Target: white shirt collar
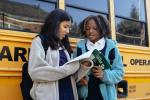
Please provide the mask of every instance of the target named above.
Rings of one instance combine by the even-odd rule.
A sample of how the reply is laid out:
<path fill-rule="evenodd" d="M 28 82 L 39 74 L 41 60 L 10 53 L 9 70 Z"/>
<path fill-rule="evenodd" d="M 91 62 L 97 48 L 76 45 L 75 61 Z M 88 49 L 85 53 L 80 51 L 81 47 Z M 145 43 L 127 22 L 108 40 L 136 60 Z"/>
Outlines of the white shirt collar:
<path fill-rule="evenodd" d="M 102 50 L 103 49 L 105 45 L 105 41 L 104 37 L 102 38 L 96 42 L 94 43 L 93 43 L 89 40 L 87 40 L 87 44 L 86 45 L 88 50 L 95 49 Z"/>
<path fill-rule="evenodd" d="M 58 50 L 63 50 L 64 48 L 63 47 L 59 47 Z"/>

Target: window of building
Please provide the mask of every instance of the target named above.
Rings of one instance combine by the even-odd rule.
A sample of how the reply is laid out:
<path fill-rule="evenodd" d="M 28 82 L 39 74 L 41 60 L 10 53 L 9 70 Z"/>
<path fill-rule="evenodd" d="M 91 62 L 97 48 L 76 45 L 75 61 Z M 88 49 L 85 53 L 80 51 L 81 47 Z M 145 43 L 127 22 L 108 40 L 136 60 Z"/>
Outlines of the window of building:
<path fill-rule="evenodd" d="M 79 33 L 78 30 L 78 26 L 83 19 L 90 15 L 98 15 L 100 14 L 107 18 L 108 16 L 108 9 L 107 0 L 95 0 L 93 1 L 89 0 L 91 1 L 81 0 L 66 0 L 66 6 L 65 10 L 73 17 L 73 26 L 71 32 L 72 33 L 68 36 L 78 38 L 82 38 Z"/>
<path fill-rule="evenodd" d="M 0 26 L 1 28 L 8 29 L 16 30 L 21 31 L 31 32 L 38 33 L 40 31 L 41 27 L 42 24 L 49 12 L 56 8 L 56 0 L 51 1 L 29 0 L 1 0 L 0 3 L 0 23 L 3 23 Z"/>
<path fill-rule="evenodd" d="M 116 24 L 116 38 L 118 42 L 125 44 L 135 45 L 142 46 L 148 46 L 148 42 L 147 33 L 146 25 L 145 10 L 145 4 L 144 0 L 125 0 L 121 1 L 119 0 L 115 0 L 115 4 Z"/>

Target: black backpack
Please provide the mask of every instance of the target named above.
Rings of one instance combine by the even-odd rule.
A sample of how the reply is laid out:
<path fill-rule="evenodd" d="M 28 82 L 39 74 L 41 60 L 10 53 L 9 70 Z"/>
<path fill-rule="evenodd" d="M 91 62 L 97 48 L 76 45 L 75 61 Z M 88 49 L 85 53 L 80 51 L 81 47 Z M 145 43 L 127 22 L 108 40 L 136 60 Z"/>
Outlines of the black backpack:
<path fill-rule="evenodd" d="M 21 91 L 23 98 L 23 100 L 33 100 L 30 95 L 30 89 L 32 88 L 33 82 L 29 75 L 28 70 L 28 62 L 26 62 L 22 67 L 22 80 L 20 84 Z M 37 35 L 40 37 L 43 48 L 45 52 L 45 56 L 46 58 L 46 54 L 47 52 L 48 46 L 45 41 L 46 41 L 45 37 L 42 35 Z"/>

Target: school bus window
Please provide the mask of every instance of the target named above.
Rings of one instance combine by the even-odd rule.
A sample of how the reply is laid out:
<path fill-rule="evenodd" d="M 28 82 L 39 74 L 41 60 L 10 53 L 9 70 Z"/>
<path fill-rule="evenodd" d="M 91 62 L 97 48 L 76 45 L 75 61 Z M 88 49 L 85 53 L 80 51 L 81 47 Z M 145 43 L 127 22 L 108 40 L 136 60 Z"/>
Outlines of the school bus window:
<path fill-rule="evenodd" d="M 116 35 L 117 41 L 119 41 L 121 43 L 136 45 L 145 46 L 149 45 L 146 43 L 148 43 L 146 34 L 144 33 L 146 33 L 145 30 L 146 30 L 145 27 L 145 23 L 141 22 L 138 22 L 130 20 L 120 18 L 116 18 L 116 32 L 117 30 Z"/>
<path fill-rule="evenodd" d="M 4 27 L 3 26 L 3 24 L 0 20 L 0 28 Z"/>
<path fill-rule="evenodd" d="M 70 37 L 77 38 L 83 38 L 80 34 L 79 32 L 78 34 L 78 26 L 81 21 L 86 17 L 89 15 L 97 15 L 100 13 L 96 13 L 83 10 L 71 8 L 70 7 L 66 7 L 66 11 L 68 11 L 71 15 L 73 18 L 73 22 L 71 30 L 71 34 L 69 34 Z M 77 17 L 76 18 L 77 15 L 81 15 Z M 105 16 L 106 18 L 106 15 L 102 15 Z"/>
<path fill-rule="evenodd" d="M 145 10 L 144 0 L 124 0 L 126 1 L 115 0 L 115 9 L 116 19 L 115 17 L 116 25 L 116 40 L 121 43 L 133 45 L 144 46 L 148 46 L 148 34 L 146 28 Z"/>
<path fill-rule="evenodd" d="M 81 1 L 76 2 L 76 0 L 66 0 L 66 8 L 65 8 L 67 12 L 69 12 L 73 18 L 73 23 L 71 31 L 71 34 L 68 35 L 71 37 L 78 38 L 82 38 L 78 32 L 78 26 L 81 21 L 86 17 L 90 15 L 98 15 L 98 14 L 102 15 L 107 18 L 108 14 L 108 11 L 107 0 L 95 0 L 94 2 L 92 1 L 85 2 L 84 0 L 79 0 Z M 84 4 L 87 3 L 87 5 Z"/>
<path fill-rule="evenodd" d="M 0 13 L 0 28 L 3 28 L 3 20 L 2 13 Z"/>
<path fill-rule="evenodd" d="M 20 31 L 33 32 L 38 33 L 40 30 L 40 28 L 44 20 L 47 15 L 51 10 L 55 9 L 56 5 L 56 2 L 46 2 L 34 0 L 1 0 L 0 3 L 0 12 L 2 17 L 1 20 L 4 24 L 2 24 L 2 28 L 7 29 L 16 30 Z"/>
<path fill-rule="evenodd" d="M 95 10 L 107 13 L 108 11 L 108 6 L 107 3 L 108 5 L 107 0 L 94 0 L 94 2 L 91 0 L 86 1 L 84 0 L 77 0 L 79 1 L 75 0 L 66 0 L 66 3 L 72 5 L 73 5 L 84 8 L 88 9 Z"/>

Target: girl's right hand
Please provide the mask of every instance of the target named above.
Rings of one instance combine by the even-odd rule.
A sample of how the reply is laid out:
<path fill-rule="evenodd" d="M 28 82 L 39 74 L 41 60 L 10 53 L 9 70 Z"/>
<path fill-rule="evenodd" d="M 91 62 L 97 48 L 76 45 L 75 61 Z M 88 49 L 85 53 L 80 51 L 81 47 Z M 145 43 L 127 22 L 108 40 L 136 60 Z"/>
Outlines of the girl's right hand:
<path fill-rule="evenodd" d="M 104 73 L 102 68 L 98 66 L 94 66 L 92 69 L 92 73 L 94 76 L 95 77 L 101 79 L 103 78 Z"/>

